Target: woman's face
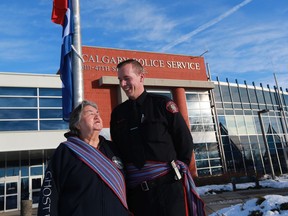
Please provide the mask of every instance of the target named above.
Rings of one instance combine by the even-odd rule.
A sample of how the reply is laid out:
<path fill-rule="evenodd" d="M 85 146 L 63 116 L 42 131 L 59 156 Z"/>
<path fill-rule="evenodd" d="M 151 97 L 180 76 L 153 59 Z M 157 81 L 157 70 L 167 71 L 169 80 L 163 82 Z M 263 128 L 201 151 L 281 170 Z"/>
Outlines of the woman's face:
<path fill-rule="evenodd" d="M 98 110 L 92 106 L 88 105 L 84 107 L 82 111 L 80 121 L 77 127 L 79 129 L 81 134 L 90 134 L 95 132 L 95 131 L 99 132 L 101 131 L 103 127 L 103 123 L 102 119 Z"/>

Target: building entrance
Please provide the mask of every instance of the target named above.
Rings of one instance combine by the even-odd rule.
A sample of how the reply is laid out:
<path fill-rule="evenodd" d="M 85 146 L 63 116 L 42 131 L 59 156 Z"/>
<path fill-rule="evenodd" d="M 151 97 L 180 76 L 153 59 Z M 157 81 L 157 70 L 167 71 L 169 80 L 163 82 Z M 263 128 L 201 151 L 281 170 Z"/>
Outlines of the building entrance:
<path fill-rule="evenodd" d="M 34 208 L 38 207 L 39 197 L 40 192 L 41 188 L 42 180 L 42 176 L 32 176 L 31 175 L 29 184 L 30 186 L 29 190 L 30 192 L 30 197 L 29 197 L 32 201 L 32 207 Z"/>
<path fill-rule="evenodd" d="M 16 177 L 9 177 L 2 181 L 4 182 L 0 181 L 0 212 L 4 211 L 17 210 L 18 208 L 18 188 L 19 190 L 18 183 L 18 178 Z"/>

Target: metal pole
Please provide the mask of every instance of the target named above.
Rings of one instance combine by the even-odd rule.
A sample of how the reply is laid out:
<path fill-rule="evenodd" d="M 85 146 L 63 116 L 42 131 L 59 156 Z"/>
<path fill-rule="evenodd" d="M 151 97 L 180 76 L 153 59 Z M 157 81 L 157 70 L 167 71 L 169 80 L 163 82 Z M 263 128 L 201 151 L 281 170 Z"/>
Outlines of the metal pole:
<path fill-rule="evenodd" d="M 74 21 L 74 30 L 73 41 L 72 64 L 73 82 L 74 106 L 75 108 L 83 99 L 83 94 L 84 96 L 83 89 L 84 89 L 83 84 L 82 62 L 82 51 L 81 38 L 80 17 L 80 11 L 79 0 L 72 0 L 73 11 Z"/>
<path fill-rule="evenodd" d="M 272 179 L 275 179 L 275 176 L 274 169 L 271 156 L 270 151 L 268 144 L 267 138 L 266 136 L 264 127 L 262 118 L 261 114 L 264 113 L 266 113 L 270 111 L 266 109 L 265 109 L 263 110 L 258 111 L 258 115 L 260 123 L 262 134 L 264 142 L 265 147 L 268 157 L 271 169 Z"/>
<path fill-rule="evenodd" d="M 284 123 L 284 127 L 282 127 L 284 132 L 284 136 L 287 144 L 288 140 L 288 136 L 287 131 L 288 125 L 286 117 L 285 111 L 283 107 L 283 103 L 282 94 L 281 96 L 280 92 L 277 79 L 276 76 L 275 72 L 274 75 L 274 76 L 277 92 L 277 93 L 279 101 L 279 106 L 280 110 L 279 108 L 281 115 L 281 119 Z"/>
<path fill-rule="evenodd" d="M 219 121 L 216 107 L 215 102 L 216 104 L 215 99 L 214 91 L 212 88 L 210 91 L 211 98 L 213 105 L 213 109 L 215 116 L 214 115 L 215 119 L 216 129 L 217 130 L 216 135 L 218 139 L 219 147 L 221 158 L 222 165 L 223 167 L 224 173 L 227 173 L 228 171 L 226 161 L 225 154 L 223 146 L 223 143 L 221 137 L 221 132 L 219 126 Z M 211 77 L 209 64 L 207 62 L 206 66 L 208 75 L 208 81 L 211 81 Z M 201 54 L 204 55 L 208 50 Z"/>

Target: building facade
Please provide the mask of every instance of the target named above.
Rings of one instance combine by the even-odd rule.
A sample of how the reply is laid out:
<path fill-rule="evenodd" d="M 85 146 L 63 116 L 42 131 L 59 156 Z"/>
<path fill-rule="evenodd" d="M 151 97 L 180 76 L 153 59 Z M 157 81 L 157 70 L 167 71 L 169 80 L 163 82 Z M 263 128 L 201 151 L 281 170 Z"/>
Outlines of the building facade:
<path fill-rule="evenodd" d="M 257 87 L 253 82 L 252 85 L 240 84 L 236 81 L 235 83 L 231 83 L 227 80 L 224 82 L 214 81 L 215 85 L 212 94 L 214 97 L 214 103 L 215 107 L 214 111 L 220 137 L 219 142 L 219 146 L 221 146 L 224 172 L 238 172 L 246 174 L 271 174 L 271 175 L 287 173 L 288 169 L 288 160 L 287 129 L 288 99 L 287 88 L 285 91 L 281 88 L 273 87 L 272 89 L 268 84 L 266 88 L 261 84 Z"/>
<path fill-rule="evenodd" d="M 147 91 L 165 95 L 172 98 L 177 104 L 191 130 L 194 142 L 194 153 L 190 169 L 194 176 L 203 176 L 220 175 L 224 173 L 263 174 L 269 174 L 273 172 L 277 175 L 283 173 L 287 173 L 287 128 L 288 90 L 259 86 L 243 84 L 238 84 L 237 80 L 233 83 L 228 81 L 222 82 L 217 79 L 212 82 L 207 74 L 206 66 L 202 57 L 196 57 L 122 50 L 91 47 L 83 47 L 83 57 L 84 61 L 83 70 L 84 98 L 97 102 L 104 124 L 103 135 L 109 139 L 109 131 L 110 113 L 115 106 L 127 99 L 118 84 L 116 69 L 117 63 L 128 58 L 135 58 L 142 63 L 147 71 L 145 82 Z M 61 82 L 58 75 L 44 75 L 8 73 L 0 73 L 0 201 L 0 213 L 20 209 L 21 199 L 28 199 L 33 200 L 33 206 L 37 207 L 38 197 L 46 165 L 54 150 L 64 139 L 63 134 L 68 130 L 68 123 L 62 120 L 62 109 Z"/>

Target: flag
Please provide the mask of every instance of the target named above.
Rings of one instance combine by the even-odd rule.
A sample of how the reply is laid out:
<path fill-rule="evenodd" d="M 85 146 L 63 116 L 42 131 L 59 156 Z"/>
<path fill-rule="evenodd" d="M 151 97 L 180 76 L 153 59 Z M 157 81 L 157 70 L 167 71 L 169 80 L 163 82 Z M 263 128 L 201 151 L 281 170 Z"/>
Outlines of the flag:
<path fill-rule="evenodd" d="M 64 20 L 65 16 L 68 6 L 68 0 L 54 0 L 53 5 L 52 13 L 52 17 L 51 18 L 54 23 L 63 25 L 64 24 Z"/>
<path fill-rule="evenodd" d="M 54 0 L 53 4 L 52 17 L 52 22 L 63 25 L 62 37 L 61 58 L 60 63 L 60 67 L 59 71 L 62 84 L 62 97 L 63 119 L 66 121 L 68 121 L 73 108 L 73 86 L 72 63 L 72 50 L 74 27 L 73 12 L 72 7 L 71 0 Z"/>

